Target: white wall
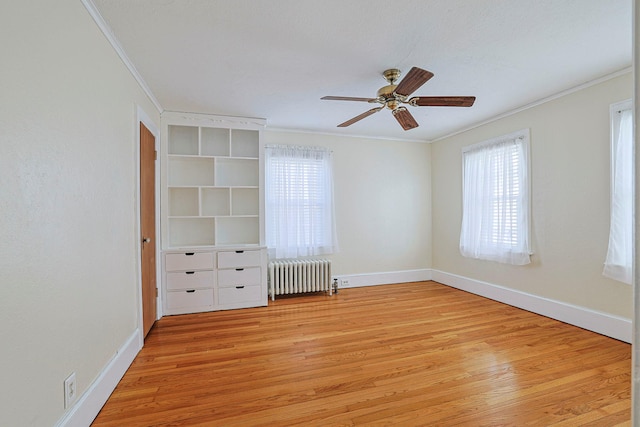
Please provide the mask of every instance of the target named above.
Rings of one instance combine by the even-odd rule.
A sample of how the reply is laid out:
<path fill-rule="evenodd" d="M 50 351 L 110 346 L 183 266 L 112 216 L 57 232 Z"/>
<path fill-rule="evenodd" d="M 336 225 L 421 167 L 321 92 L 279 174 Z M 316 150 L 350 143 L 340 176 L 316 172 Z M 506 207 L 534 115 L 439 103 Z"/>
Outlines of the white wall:
<path fill-rule="evenodd" d="M 327 147 L 333 151 L 335 205 L 337 230 L 340 252 L 331 256 L 334 275 L 351 275 L 379 273 L 431 268 L 431 175 L 430 171 L 431 155 L 431 145 L 422 143 L 346 137 L 328 135 L 269 131 L 263 132 L 266 144 L 310 145 Z"/>
<path fill-rule="evenodd" d="M 632 317 L 632 287 L 606 278 L 601 273 L 607 249 L 609 224 L 609 143 L 609 105 L 632 97 L 632 79 L 629 73 L 432 144 L 433 265 L 434 269 L 546 298 L 628 319 Z M 532 200 L 532 237 L 534 254 L 531 265 L 520 267 L 463 258 L 458 249 L 461 217 L 461 147 L 524 128 L 531 128 Z"/>
<path fill-rule="evenodd" d="M 0 69 L 0 237 L 0 363 L 2 374 L 0 393 L 0 426 L 52 426 L 64 416 L 63 381 L 72 371 L 76 371 L 79 394 L 84 392 L 138 327 L 137 268 L 135 111 L 138 104 L 159 124 L 159 114 L 119 59 L 79 0 L 43 1 L 12 0 L 0 2 L 0 55 L 3 59 Z"/>

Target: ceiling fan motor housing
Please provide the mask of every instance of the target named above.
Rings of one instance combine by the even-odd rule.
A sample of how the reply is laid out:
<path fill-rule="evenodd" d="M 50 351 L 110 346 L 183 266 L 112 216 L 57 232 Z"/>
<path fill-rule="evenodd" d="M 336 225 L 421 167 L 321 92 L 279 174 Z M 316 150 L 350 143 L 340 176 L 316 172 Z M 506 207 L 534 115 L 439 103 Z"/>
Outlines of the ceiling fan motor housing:
<path fill-rule="evenodd" d="M 378 100 L 391 110 L 395 110 L 400 104 L 395 92 L 397 86 L 395 83 L 399 78 L 402 72 L 398 69 L 392 68 L 394 69 L 388 69 L 383 72 L 383 75 L 389 84 L 389 85 L 383 87 L 378 90 L 377 95 Z"/>
<path fill-rule="evenodd" d="M 395 94 L 395 90 L 398 85 L 390 84 L 379 89 L 377 93 L 377 97 L 379 101 L 385 105 L 390 109 L 393 110 L 398 107 L 399 103 Z"/>

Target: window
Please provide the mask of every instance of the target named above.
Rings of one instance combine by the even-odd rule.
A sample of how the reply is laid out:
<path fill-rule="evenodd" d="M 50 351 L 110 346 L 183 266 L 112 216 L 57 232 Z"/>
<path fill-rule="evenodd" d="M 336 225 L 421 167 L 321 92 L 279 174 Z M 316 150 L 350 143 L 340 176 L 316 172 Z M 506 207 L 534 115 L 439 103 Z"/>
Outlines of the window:
<path fill-rule="evenodd" d="M 266 240 L 270 258 L 291 258 L 333 253 L 337 246 L 335 232 L 333 202 L 333 182 L 331 160 L 331 152 L 324 148 L 287 146 L 266 146 L 265 153 L 265 178 Z"/>
<path fill-rule="evenodd" d="M 632 266 L 633 238 L 634 171 L 633 156 L 634 147 L 633 126 L 633 113 L 631 100 L 612 105 L 611 112 L 611 203 L 610 230 L 608 250 L 603 273 L 607 277 L 630 284 L 632 283 L 633 270 Z"/>
<path fill-rule="evenodd" d="M 460 250 L 463 256 L 472 258 L 496 261 L 516 265 L 524 265 L 530 263 L 529 188 L 529 133 L 528 129 L 463 148 L 463 214 L 460 241 Z"/>

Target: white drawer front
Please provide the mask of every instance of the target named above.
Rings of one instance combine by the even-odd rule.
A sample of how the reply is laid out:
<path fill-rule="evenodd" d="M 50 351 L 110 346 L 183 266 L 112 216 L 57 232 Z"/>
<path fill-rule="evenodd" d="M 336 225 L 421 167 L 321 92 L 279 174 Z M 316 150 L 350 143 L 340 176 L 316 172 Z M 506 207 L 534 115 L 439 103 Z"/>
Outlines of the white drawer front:
<path fill-rule="evenodd" d="M 226 251 L 218 252 L 218 268 L 236 268 L 256 266 L 261 266 L 261 251 L 257 250 L 246 250 L 244 251 Z"/>
<path fill-rule="evenodd" d="M 167 292 L 167 308 L 171 310 L 174 309 L 212 307 L 214 299 L 213 296 L 213 289 L 204 289 L 200 290 L 180 291 Z"/>
<path fill-rule="evenodd" d="M 218 285 L 221 287 L 226 287 L 240 285 L 261 285 L 261 269 L 256 267 L 252 267 L 250 268 L 232 269 L 218 270 Z"/>
<path fill-rule="evenodd" d="M 165 267 L 166 271 L 180 271 L 187 270 L 210 269 L 214 269 L 214 262 L 213 253 L 209 252 L 200 252 L 192 253 L 187 252 L 185 253 L 170 253 L 165 255 Z"/>
<path fill-rule="evenodd" d="M 255 302 L 259 303 L 261 299 L 261 286 L 255 285 L 247 286 L 239 285 L 235 287 L 222 287 L 218 289 L 219 303 L 221 305 L 229 305 Z"/>
<path fill-rule="evenodd" d="M 167 290 L 195 289 L 200 288 L 212 288 L 215 283 L 215 273 L 211 270 L 206 271 L 168 272 L 167 275 Z"/>

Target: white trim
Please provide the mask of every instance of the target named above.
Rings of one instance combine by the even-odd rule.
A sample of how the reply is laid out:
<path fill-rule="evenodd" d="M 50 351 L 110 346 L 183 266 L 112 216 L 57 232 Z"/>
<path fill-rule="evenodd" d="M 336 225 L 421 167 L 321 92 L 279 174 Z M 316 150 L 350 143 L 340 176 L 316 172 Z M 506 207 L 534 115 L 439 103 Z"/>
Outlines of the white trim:
<path fill-rule="evenodd" d="M 632 338 L 632 321 L 628 319 L 555 300 L 542 297 L 497 285 L 437 270 L 433 270 L 432 274 L 433 280 L 451 287 L 462 290 L 545 316 L 585 329 L 629 343 Z"/>
<path fill-rule="evenodd" d="M 93 19 L 124 64 L 150 100 L 154 105 L 159 113 L 162 113 L 163 108 L 155 96 L 129 58 L 113 32 L 99 12 L 92 0 L 81 0 L 81 1 Z"/>
<path fill-rule="evenodd" d="M 386 136 L 370 136 L 354 134 L 345 134 L 337 132 L 319 131 L 300 129 L 270 127 L 268 127 L 268 132 L 296 133 L 318 135 L 323 135 L 337 137 L 343 137 L 361 139 L 393 141 L 405 142 L 426 143 L 430 143 L 430 140 L 423 139 L 390 137 Z"/>
<path fill-rule="evenodd" d="M 174 111 L 164 111 L 161 116 L 162 121 L 168 124 L 175 125 L 202 126 L 209 126 L 225 128 L 260 130 L 266 126 L 266 119 L 260 118 L 252 118 L 233 116 L 204 114 L 202 113 L 194 113 Z"/>
<path fill-rule="evenodd" d="M 141 348 L 138 338 L 141 333 L 139 330 L 135 330 L 84 393 L 79 398 L 75 405 L 57 422 L 56 427 L 79 427 L 89 426 L 95 418 L 135 358 Z"/>
<path fill-rule="evenodd" d="M 390 284 L 433 280 L 431 278 L 431 269 L 416 269 L 414 270 L 409 270 L 389 272 L 383 272 L 362 274 L 342 275 L 334 276 L 338 279 L 339 289 Z M 344 286 L 340 285 L 345 278 L 349 281 L 349 286 Z"/>

